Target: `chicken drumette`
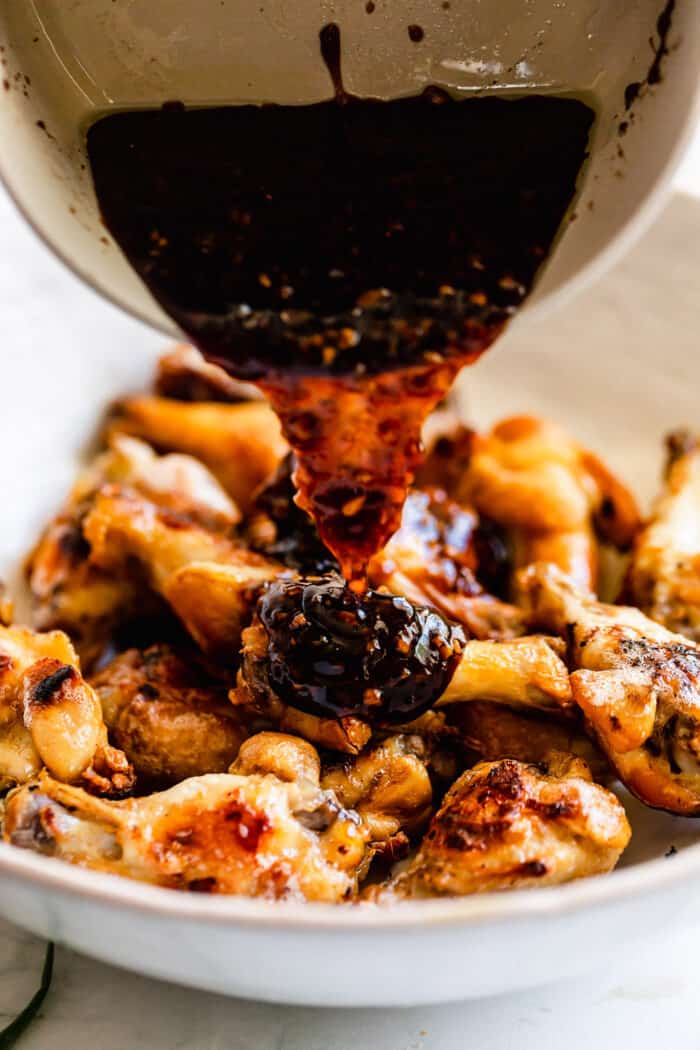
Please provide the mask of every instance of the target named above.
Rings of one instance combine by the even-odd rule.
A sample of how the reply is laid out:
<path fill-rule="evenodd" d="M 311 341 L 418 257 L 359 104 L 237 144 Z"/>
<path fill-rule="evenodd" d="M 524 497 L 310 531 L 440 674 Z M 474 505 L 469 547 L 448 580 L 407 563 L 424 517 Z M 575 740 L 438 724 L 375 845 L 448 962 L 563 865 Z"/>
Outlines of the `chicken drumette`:
<path fill-rule="evenodd" d="M 572 695 L 621 780 L 646 804 L 684 815 L 700 815 L 700 648 L 681 635 L 673 634 L 635 608 L 598 603 L 593 595 L 580 589 L 554 566 L 539 564 L 524 570 L 521 579 L 524 603 L 534 622 L 543 628 L 561 633 L 568 641 Z"/>
<path fill-rule="evenodd" d="M 306 740 L 282 734 L 261 733 L 245 741 L 229 773 L 188 778 L 167 791 L 120 802 L 105 802 L 43 774 L 33 783 L 17 790 L 8 798 L 4 828 L 5 841 L 80 865 L 170 887 L 226 894 L 332 901 L 349 900 L 375 853 L 394 846 L 405 831 L 411 833 L 429 817 L 431 787 L 425 768 L 407 740 L 392 739 L 354 764 L 331 768 L 322 775 L 319 754 Z"/>
<path fill-rule="evenodd" d="M 81 676 L 75 651 L 66 635 L 58 631 L 42 634 L 24 628 L 0 626 L 0 782 L 3 787 L 28 781 L 45 766 L 58 780 L 85 785 L 90 791 L 103 794 L 117 794 L 127 791 L 133 784 L 133 771 L 124 754 L 109 744 L 99 701 L 94 691 Z"/>
<path fill-rule="evenodd" d="M 172 783 L 197 775 L 227 771 L 249 732 L 227 697 L 230 686 L 223 674 L 215 675 L 195 649 L 176 649 L 162 643 L 143 650 L 131 649 L 119 655 L 91 679 L 101 703 L 104 719 L 114 743 L 123 750 L 140 778 L 161 784 Z"/>
<path fill-rule="evenodd" d="M 459 502 L 471 504 L 502 526 L 509 529 L 515 550 L 515 565 L 523 566 L 538 560 L 546 560 L 558 565 L 584 587 L 594 586 L 597 574 L 598 554 L 596 536 L 621 549 L 629 547 L 639 527 L 639 514 L 633 496 L 599 459 L 572 439 L 564 430 L 552 422 L 535 417 L 524 416 L 503 420 L 488 433 L 470 436 L 467 463 L 459 478 L 455 480 L 452 494 Z"/>
<path fill-rule="evenodd" d="M 134 570 L 136 564 L 96 557 L 86 530 L 97 505 L 104 507 L 107 497 L 121 494 L 136 511 L 143 509 L 141 527 L 149 513 L 155 522 L 170 522 L 171 532 L 185 521 L 199 527 L 200 547 L 193 553 L 202 554 L 203 536 L 209 540 L 206 553 L 214 546 L 217 554 L 231 546 L 231 535 L 240 518 L 240 511 L 202 464 L 189 457 L 179 455 L 157 456 L 147 445 L 132 438 L 119 437 L 82 472 L 61 512 L 47 528 L 27 562 L 27 574 L 34 607 L 34 624 L 41 629 L 64 628 L 75 642 L 86 669 L 96 662 L 117 631 L 130 621 L 163 620 L 167 607 L 146 584 L 145 574 Z M 179 539 L 182 557 L 189 533 Z"/>
<path fill-rule="evenodd" d="M 613 794 L 593 782 L 585 761 L 567 754 L 552 752 L 536 767 L 510 759 L 480 763 L 463 774 L 449 789 L 408 869 L 382 888 L 369 891 L 369 898 L 381 901 L 399 898 L 460 895 L 534 886 L 552 885 L 612 870 L 629 840 L 631 832 L 622 806 Z"/>
<path fill-rule="evenodd" d="M 650 520 L 636 542 L 626 584 L 626 595 L 650 617 L 668 628 L 700 642 L 700 447 L 696 439 L 686 432 L 678 432 L 669 438 L 670 459 L 664 491 L 657 502 Z"/>
<path fill-rule="evenodd" d="M 277 581 L 263 592 L 253 624 L 244 630 L 241 668 L 231 700 L 288 732 L 295 732 L 326 748 L 357 755 L 369 741 L 375 728 L 409 722 L 428 708 L 481 699 L 559 713 L 572 706 L 568 672 L 558 653 L 560 640 L 531 635 L 506 641 L 465 640 L 435 613 L 393 596 L 370 592 L 359 600 L 347 594 L 338 580 L 329 576 L 325 581 Z M 408 695 L 389 717 L 382 701 L 397 688 Z M 383 617 L 387 616 L 387 605 L 403 626 L 387 632 Z M 426 653 L 431 667 L 419 684 L 420 661 Z M 354 704 L 348 693 L 353 684 L 361 684 Z M 421 637 L 410 632 L 422 621 Z M 442 662 L 443 651 L 450 664 L 449 672 Z M 374 615 L 377 632 L 374 636 L 370 625 Z M 420 700 L 420 689 L 424 690 L 428 700 Z M 363 654 L 369 654 L 368 663 L 363 666 Z M 402 683 L 414 685 L 407 691 Z"/>

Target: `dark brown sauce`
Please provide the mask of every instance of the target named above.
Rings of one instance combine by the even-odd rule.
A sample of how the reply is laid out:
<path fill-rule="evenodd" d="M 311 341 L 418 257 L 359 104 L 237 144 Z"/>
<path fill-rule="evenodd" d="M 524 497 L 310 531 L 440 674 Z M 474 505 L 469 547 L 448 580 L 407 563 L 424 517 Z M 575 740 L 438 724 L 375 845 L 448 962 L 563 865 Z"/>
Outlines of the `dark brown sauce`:
<path fill-rule="evenodd" d="M 258 493 L 254 503 L 249 541 L 252 547 L 282 563 L 302 575 L 319 576 L 330 573 L 337 573 L 339 566 L 321 540 L 313 520 L 294 503 L 295 487 L 292 480 L 294 468 L 294 455 L 290 453 Z M 268 527 L 264 529 L 262 543 L 258 539 L 261 516 Z"/>
<path fill-rule="evenodd" d="M 491 344 L 528 293 L 573 195 L 594 114 L 577 100 L 548 97 L 455 101 L 439 88 L 389 102 L 351 97 L 342 84 L 339 30 L 332 24 L 321 31 L 321 47 L 336 94 L 333 100 L 305 106 L 242 106 L 192 110 L 171 103 L 161 110 L 120 113 L 104 117 L 89 129 L 87 142 L 97 194 L 107 226 L 156 299 L 207 356 L 237 377 L 256 382 L 269 398 L 297 455 L 298 504 L 315 518 L 322 539 L 336 557 L 346 578 L 362 590 L 368 561 L 398 526 L 406 490 L 420 459 L 420 425 L 464 365 L 473 361 Z"/>
<path fill-rule="evenodd" d="M 361 595 L 354 594 L 337 575 L 319 579 L 281 580 L 271 583 L 258 604 L 258 615 L 268 637 L 267 674 L 270 686 L 285 703 L 318 716 L 335 718 L 353 715 L 371 722 L 408 722 L 429 708 L 447 688 L 466 641 L 461 628 L 449 623 L 433 610 L 413 606 L 407 599 L 369 590 Z"/>
<path fill-rule="evenodd" d="M 646 76 L 643 81 L 633 82 L 627 85 L 625 89 L 625 107 L 628 111 L 638 99 L 644 88 L 658 85 L 662 80 L 662 68 L 665 59 L 670 52 L 669 37 L 672 27 L 676 4 L 676 0 L 667 0 L 657 19 L 656 27 L 658 38 L 658 43 L 650 42 L 653 52 L 653 58 Z M 623 135 L 622 127 L 627 123 L 623 121 L 620 126 L 620 131 Z"/>

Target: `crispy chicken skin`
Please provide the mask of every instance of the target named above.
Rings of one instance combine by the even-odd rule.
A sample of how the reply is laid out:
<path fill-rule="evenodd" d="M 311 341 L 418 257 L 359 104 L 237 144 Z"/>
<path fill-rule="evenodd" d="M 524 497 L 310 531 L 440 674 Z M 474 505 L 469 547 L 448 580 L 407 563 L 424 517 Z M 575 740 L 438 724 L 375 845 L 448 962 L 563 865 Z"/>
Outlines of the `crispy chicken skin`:
<path fill-rule="evenodd" d="M 664 489 L 655 506 L 651 518 L 636 542 L 627 580 L 625 595 L 649 616 L 671 630 L 682 634 L 696 642 L 700 641 L 700 445 L 690 434 L 679 432 L 669 438 L 671 456 Z"/>
<path fill-rule="evenodd" d="M 632 835 L 622 805 L 612 793 L 593 782 L 584 760 L 553 751 L 541 765 L 529 765 L 510 759 L 480 763 L 462 775 L 448 791 L 408 869 L 377 894 L 369 895 L 377 899 L 469 894 L 555 884 L 612 870 Z"/>
<path fill-rule="evenodd" d="M 463 625 L 475 638 L 509 638 L 524 633 L 522 614 L 516 607 L 500 601 L 486 592 L 478 577 L 480 560 L 479 517 L 474 510 L 460 506 L 438 487 L 409 492 L 403 512 L 401 526 L 382 551 L 373 558 L 369 567 L 370 582 L 375 587 L 383 586 L 392 593 L 404 596 L 414 604 L 432 606 L 445 616 Z"/>
<path fill-rule="evenodd" d="M 76 644 L 84 666 L 88 668 L 95 662 L 116 630 L 132 618 L 158 615 L 162 608 L 141 579 L 123 566 L 99 565 L 91 557 L 91 546 L 85 532 L 85 525 L 102 490 L 111 486 L 122 486 L 170 515 L 192 514 L 222 529 L 231 529 L 240 519 L 238 508 L 203 466 L 192 458 L 178 455 L 159 457 L 144 443 L 128 437 L 117 437 L 110 449 L 98 456 L 80 475 L 63 509 L 47 528 L 27 561 L 27 578 L 33 602 L 34 625 L 42 630 L 58 628 L 66 630 Z"/>
<path fill-rule="evenodd" d="M 8 797 L 3 832 L 5 841 L 90 868 L 172 888 L 270 898 L 306 899 L 333 902 L 347 899 L 354 893 L 357 871 L 365 855 L 365 832 L 357 815 L 343 810 L 332 795 L 308 779 L 286 782 L 273 775 L 211 774 L 190 778 L 165 791 L 114 803 L 96 799 L 78 788 L 64 785 L 44 773 L 35 783 L 16 790 Z"/>
<path fill-rule="evenodd" d="M 60 631 L 40 634 L 24 628 L 0 626 L 0 778 L 4 786 L 29 780 L 45 765 L 54 777 L 62 781 L 81 783 L 94 792 L 105 794 L 125 792 L 133 785 L 133 772 L 124 754 L 109 745 L 99 701 L 94 691 L 80 675 L 77 656 L 67 636 Z"/>
<path fill-rule="evenodd" d="M 427 755 L 423 740 L 416 735 L 396 734 L 356 756 L 322 766 L 317 750 L 303 738 L 275 732 L 259 732 L 243 744 L 229 772 L 247 775 L 271 773 L 287 783 L 305 779 L 320 784 L 323 790 L 330 792 L 342 807 L 358 814 L 365 830 L 368 850 L 362 870 L 364 874 L 376 852 L 396 857 L 408 847 L 409 839 L 426 826 L 431 814 L 432 787 L 427 768 Z"/>
<path fill-rule="evenodd" d="M 180 402 L 157 396 L 143 396 L 124 399 L 117 403 L 107 429 L 107 435 L 128 434 L 141 438 L 160 450 L 184 453 L 202 461 L 244 512 L 249 509 L 256 489 L 274 470 L 289 449 L 282 436 L 277 417 L 265 402 L 256 401 L 227 404 L 211 402 Z"/>
<path fill-rule="evenodd" d="M 525 565 L 537 559 L 547 560 L 557 565 L 584 587 L 593 587 L 597 572 L 596 535 L 619 548 L 629 547 L 639 527 L 639 513 L 634 498 L 619 480 L 591 453 L 572 440 L 564 430 L 552 422 L 535 417 L 523 416 L 503 420 L 488 433 L 474 438 L 467 469 L 456 492 L 458 501 L 470 503 L 513 532 L 517 564 Z"/>
<path fill-rule="evenodd" d="M 56 517 L 44 531 L 27 564 L 27 575 L 32 604 L 32 622 L 38 630 L 64 630 L 70 635 L 85 667 L 90 668 L 98 659 L 111 638 L 121 625 L 151 604 L 151 596 L 124 574 L 117 576 L 102 570 L 89 562 L 89 546 L 83 536 L 79 516 L 66 511 Z"/>
<path fill-rule="evenodd" d="M 161 592 L 169 577 L 182 566 L 197 561 L 223 562 L 236 556 L 240 546 L 230 530 L 217 528 L 202 522 L 196 514 L 165 509 L 130 487 L 110 484 L 102 487 L 83 525 L 84 534 L 90 546 L 90 561 L 98 567 L 116 572 L 128 567 L 129 562 L 137 563 L 152 588 Z"/>
<path fill-rule="evenodd" d="M 250 618 L 257 589 L 265 582 L 278 576 L 283 567 L 241 545 L 227 527 L 222 529 L 194 514 L 163 509 L 134 490 L 113 485 L 101 489 L 84 523 L 84 533 L 90 545 L 91 563 L 115 573 L 137 566 L 150 587 L 163 596 L 195 640 L 208 654 L 234 661 L 240 645 L 241 631 Z"/>
<path fill-rule="evenodd" d="M 430 818 L 432 801 L 432 787 L 427 766 L 428 757 L 423 739 L 417 735 L 396 734 L 371 747 L 355 758 L 346 759 L 324 770 L 321 782 L 324 789 L 333 791 L 343 806 L 357 811 L 370 832 L 370 841 L 375 847 L 387 843 L 389 852 L 394 855 L 411 838 L 424 828 Z"/>
<path fill-rule="evenodd" d="M 195 650 L 177 650 L 161 643 L 145 650 L 131 649 L 121 654 L 94 676 L 91 683 L 100 700 L 104 719 L 114 743 L 124 751 L 140 780 L 151 780 L 163 785 L 206 773 L 227 772 L 248 732 L 227 697 L 228 687 L 224 679 L 213 677 Z"/>
<path fill-rule="evenodd" d="M 636 608 L 601 604 L 589 593 L 581 590 L 553 565 L 534 565 L 523 572 L 520 580 L 524 603 L 534 622 L 568 638 L 570 665 L 575 669 L 571 676 L 572 695 L 622 782 L 646 804 L 683 815 L 700 815 L 700 648 L 680 635 L 674 634 L 650 619 Z"/>

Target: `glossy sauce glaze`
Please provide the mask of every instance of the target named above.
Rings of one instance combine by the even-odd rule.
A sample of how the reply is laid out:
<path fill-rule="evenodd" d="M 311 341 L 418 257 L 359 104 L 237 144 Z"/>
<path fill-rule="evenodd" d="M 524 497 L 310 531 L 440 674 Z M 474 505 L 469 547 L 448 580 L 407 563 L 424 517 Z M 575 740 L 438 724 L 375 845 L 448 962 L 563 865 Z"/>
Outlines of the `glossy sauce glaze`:
<path fill-rule="evenodd" d="M 314 517 L 322 538 L 357 591 L 362 592 L 368 560 L 398 527 L 407 486 L 420 458 L 420 425 L 464 365 L 476 359 L 495 339 L 528 292 L 572 198 L 594 114 L 577 100 L 545 97 L 456 101 L 434 86 L 417 96 L 388 101 L 351 97 L 342 86 L 339 30 L 332 24 L 321 31 L 321 49 L 336 92 L 332 100 L 304 106 L 242 106 L 187 110 L 180 104 L 107 116 L 88 129 L 88 149 L 98 198 L 106 224 L 156 299 L 208 357 L 239 378 L 255 381 L 272 401 L 297 457 L 297 503 Z"/>
<path fill-rule="evenodd" d="M 339 718 L 351 714 L 372 723 L 408 722 L 429 708 L 447 688 L 466 641 L 461 628 L 449 623 L 433 610 L 415 607 L 404 598 L 368 590 L 358 596 L 338 576 L 319 579 L 279 580 L 269 585 L 258 604 L 258 615 L 268 637 L 267 672 L 269 685 L 280 698 L 292 706 L 326 718 Z"/>

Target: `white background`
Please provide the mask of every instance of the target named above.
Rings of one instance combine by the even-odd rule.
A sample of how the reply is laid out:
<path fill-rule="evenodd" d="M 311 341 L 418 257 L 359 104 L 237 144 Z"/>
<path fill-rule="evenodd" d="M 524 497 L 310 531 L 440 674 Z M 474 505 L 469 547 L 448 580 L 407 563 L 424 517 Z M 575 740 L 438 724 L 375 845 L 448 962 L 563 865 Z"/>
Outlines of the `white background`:
<path fill-rule="evenodd" d="M 680 190 L 700 196 L 700 132 L 691 143 L 684 160 L 677 173 L 676 184 Z"/>
<path fill-rule="evenodd" d="M 551 1047 L 652 1050 L 667 1046 L 679 1050 L 700 1050 L 700 930 L 683 930 L 662 944 L 651 944 L 634 958 L 601 957 L 598 972 L 587 979 L 512 997 L 456 1006 L 382 1011 L 350 1011 L 290 1009 L 238 1002 L 171 987 L 113 970 L 64 950 L 58 951 L 54 984 L 38 1021 L 21 1041 L 22 1050 L 195 1050 L 352 1050 L 356 1047 L 383 1050 L 535 1050 Z M 99 339 L 111 346 L 130 338 L 140 343 L 154 338 L 85 289 L 53 259 L 18 218 L 0 190 L 0 307 L 3 353 L 22 353 L 28 339 L 53 339 L 59 345 L 79 336 Z M 29 936 L 0 923 L 0 1020 L 12 1017 L 33 992 L 41 965 L 44 945 Z M 700 136 L 696 137 L 678 174 L 676 188 L 700 196 Z M 2 431 L 5 455 L 11 454 L 11 436 Z M 409 959 L 406 964 L 420 969 L 421 959 Z M 4 506 L 3 515 L 12 514 L 12 507 Z"/>

